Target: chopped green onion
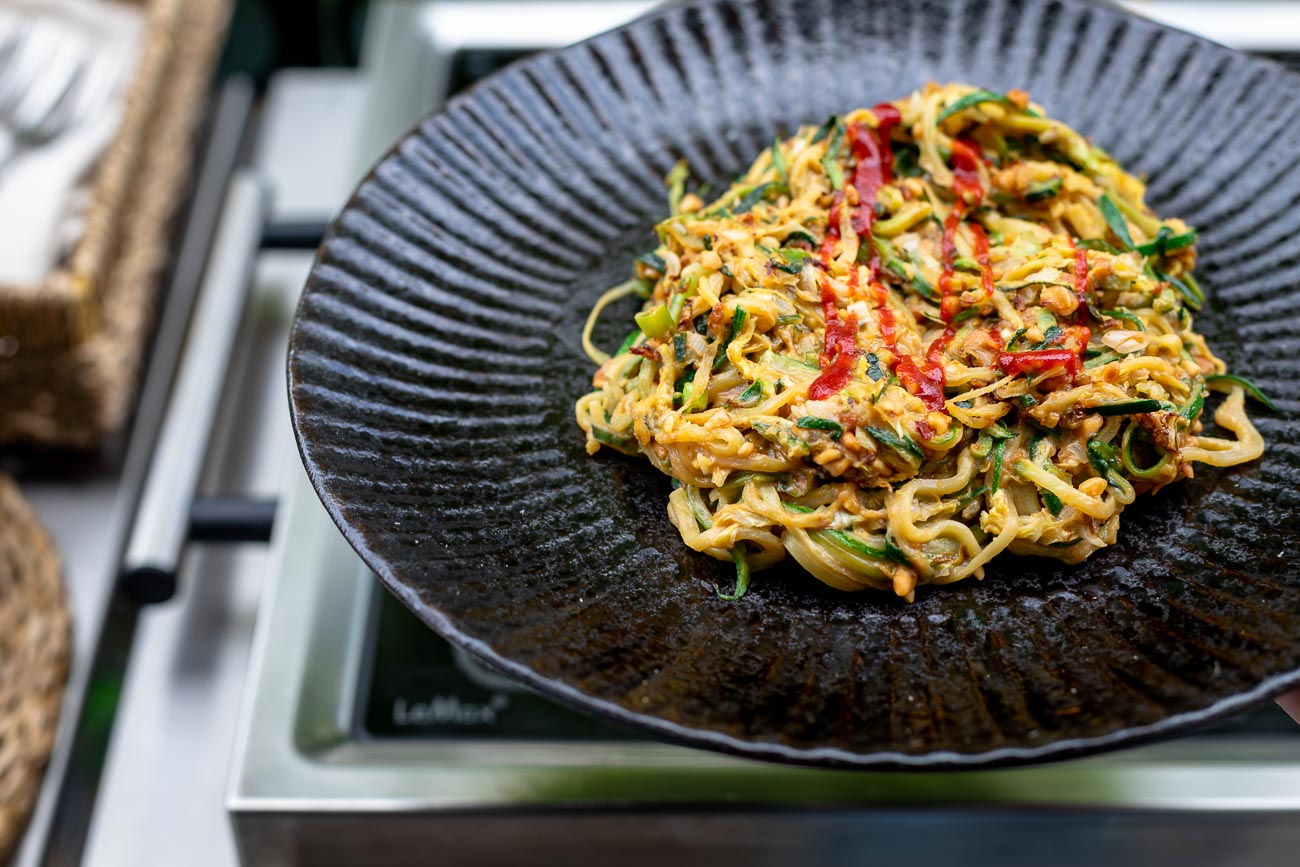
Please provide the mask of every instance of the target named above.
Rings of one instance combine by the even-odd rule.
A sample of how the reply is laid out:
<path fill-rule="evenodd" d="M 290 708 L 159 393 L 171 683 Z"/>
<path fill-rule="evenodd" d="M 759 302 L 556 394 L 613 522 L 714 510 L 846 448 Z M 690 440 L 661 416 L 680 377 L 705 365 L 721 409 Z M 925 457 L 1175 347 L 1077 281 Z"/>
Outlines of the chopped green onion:
<path fill-rule="evenodd" d="M 1083 369 L 1092 369 L 1120 359 L 1122 356 L 1112 350 L 1107 350 L 1084 362 Z"/>
<path fill-rule="evenodd" d="M 719 599 L 726 601 L 737 601 L 745 595 L 749 586 L 750 572 L 745 553 L 741 549 L 741 545 L 731 549 L 730 553 L 736 568 L 736 582 L 734 590 L 729 594 L 724 593 L 720 590 L 717 591 Z"/>
<path fill-rule="evenodd" d="M 1025 190 L 1024 200 L 1029 203 L 1035 203 L 1055 197 L 1060 191 L 1063 183 L 1059 177 L 1054 177 L 1047 180 L 1031 184 Z"/>
<path fill-rule="evenodd" d="M 820 369 L 814 364 L 809 364 L 799 359 L 784 355 L 772 354 L 770 358 L 764 357 L 767 362 L 783 372 L 797 374 L 819 373 Z"/>
<path fill-rule="evenodd" d="M 864 542 L 847 532 L 833 529 L 814 531 L 810 534 L 822 539 L 834 542 L 856 553 L 870 558 L 882 560 L 889 559 L 886 549 L 874 547 Z"/>
<path fill-rule="evenodd" d="M 670 213 L 675 214 L 679 212 L 681 201 L 684 195 L 686 181 L 689 174 L 688 162 L 684 157 L 676 163 L 665 178 L 669 188 L 669 195 Z"/>
<path fill-rule="evenodd" d="M 712 528 L 712 516 L 707 504 L 704 500 L 699 488 L 688 485 L 684 486 L 687 503 L 700 529 L 706 530 Z"/>
<path fill-rule="evenodd" d="M 1039 491 L 1044 503 L 1053 516 L 1059 516 L 1064 507 L 1064 505 L 1058 497 L 1050 491 L 1044 489 Z"/>
<path fill-rule="evenodd" d="M 946 107 L 936 118 L 936 123 L 941 123 L 949 117 L 959 112 L 980 104 L 988 102 L 997 102 L 1019 109 L 1006 95 L 991 91 L 982 89 L 963 96 Z M 1027 114 L 1037 116 L 1037 112 L 1025 108 Z"/>
<path fill-rule="evenodd" d="M 933 436 L 929 441 L 932 446 L 937 449 L 941 449 L 946 448 L 954 444 L 964 436 L 964 429 L 961 424 L 954 423 L 945 434 Z"/>
<path fill-rule="evenodd" d="M 791 274 L 799 275 L 805 263 L 814 259 L 812 254 L 804 250 L 796 248 L 783 248 L 776 252 L 780 258 L 771 259 L 773 267 Z"/>
<path fill-rule="evenodd" d="M 656 253 L 652 251 L 636 256 L 635 261 L 645 265 L 652 269 L 661 273 L 666 273 L 666 263 L 664 259 Z"/>
<path fill-rule="evenodd" d="M 1057 321 L 1054 315 L 1044 307 L 1037 307 L 1034 312 L 1036 325 L 1045 334 L 1052 328 L 1057 326 Z"/>
<path fill-rule="evenodd" d="M 1098 473 L 1105 478 L 1113 487 L 1122 488 L 1127 484 L 1122 475 L 1120 464 L 1113 446 L 1097 440 L 1090 440 L 1087 446 L 1087 450 L 1090 462 Z"/>
<path fill-rule="evenodd" d="M 1144 322 L 1137 316 L 1127 311 L 1119 310 L 1096 309 L 1090 308 L 1094 317 L 1098 319 L 1108 318 L 1126 321 L 1135 326 L 1137 330 L 1145 332 L 1146 328 Z"/>
<path fill-rule="evenodd" d="M 817 247 L 819 242 L 813 235 L 800 229 L 796 229 L 789 232 L 784 239 L 784 244 L 788 245 L 792 243 L 804 243 L 808 245 L 810 249 Z"/>
<path fill-rule="evenodd" d="M 757 380 L 752 383 L 739 395 L 735 399 L 735 403 L 742 406 L 749 406 L 761 399 L 765 391 L 765 381 L 761 380 Z"/>
<path fill-rule="evenodd" d="M 923 461 L 924 454 L 918 445 L 909 437 L 895 434 L 887 430 L 877 427 L 866 427 L 867 432 L 878 442 L 889 447 L 901 455 Z"/>
<path fill-rule="evenodd" d="M 821 164 L 834 190 L 842 189 L 844 182 L 844 175 L 843 170 L 839 163 L 845 137 L 842 125 L 837 118 L 833 131 L 833 137 L 827 147 L 826 151 L 821 160 Z"/>
<path fill-rule="evenodd" d="M 925 280 L 918 268 L 913 274 L 909 275 L 905 265 L 902 261 L 893 255 L 892 245 L 880 238 L 873 238 L 876 248 L 880 252 L 885 268 L 902 279 L 907 281 L 916 293 L 929 300 L 935 300 L 937 296 L 930 284 Z M 865 245 L 859 248 L 858 261 L 867 265 L 870 259 L 869 249 Z"/>
<path fill-rule="evenodd" d="M 707 397 L 707 388 L 696 394 L 694 390 L 694 382 L 693 379 L 683 383 L 681 394 L 681 408 L 683 412 L 691 412 L 701 410 L 705 408 Z"/>
<path fill-rule="evenodd" d="M 994 473 L 992 481 L 992 493 L 996 494 L 999 490 L 1002 473 L 1003 457 L 1006 439 L 999 439 L 993 444 L 994 464 Z"/>
<path fill-rule="evenodd" d="M 1029 444 L 1028 451 L 1030 460 L 1035 463 L 1041 463 L 1038 453 L 1038 445 L 1047 443 L 1045 439 L 1046 434 L 1040 430 L 1034 434 Z M 1047 458 L 1047 452 L 1044 452 L 1043 459 Z"/>
<path fill-rule="evenodd" d="M 1195 310 L 1200 310 L 1205 300 L 1203 293 L 1190 274 L 1184 275 L 1184 279 L 1181 280 L 1163 272 L 1156 272 L 1157 279 L 1170 283 L 1183 295 L 1186 302 Z"/>
<path fill-rule="evenodd" d="M 746 213 L 755 205 L 765 198 L 769 190 L 779 186 L 774 182 L 769 182 L 758 185 L 751 190 L 738 202 L 735 208 L 734 213 L 738 215 Z"/>
<path fill-rule="evenodd" d="M 1101 252 L 1105 252 L 1114 255 L 1120 255 L 1121 251 L 1110 244 L 1103 239 L 1098 238 L 1092 239 L 1077 239 L 1076 246 L 1083 249 Z"/>
<path fill-rule="evenodd" d="M 620 355 L 625 353 L 637 343 L 639 338 L 643 337 L 643 332 L 638 328 L 629 333 L 614 355 Z"/>
<path fill-rule="evenodd" d="M 839 423 L 833 420 L 816 416 L 807 416 L 799 419 L 796 423 L 797 427 L 807 429 L 819 430 L 829 433 L 832 438 L 838 440 L 842 435 L 844 431 L 843 426 Z"/>
<path fill-rule="evenodd" d="M 1201 413 L 1204 405 L 1205 393 L 1205 381 L 1199 377 L 1195 380 L 1188 401 L 1178 413 L 1190 421 L 1195 420 Z"/>
<path fill-rule="evenodd" d="M 1216 374 L 1205 377 L 1205 383 L 1212 386 L 1224 383 L 1231 383 L 1242 387 L 1246 394 L 1262 404 L 1271 411 L 1278 412 L 1278 407 L 1257 386 L 1245 378 L 1232 374 Z"/>
<path fill-rule="evenodd" d="M 592 426 L 592 437 L 599 442 L 624 452 L 633 453 L 639 451 L 639 445 L 634 438 L 619 435 L 600 427 Z"/>
<path fill-rule="evenodd" d="M 1099 209 L 1110 230 L 1122 244 L 1124 250 L 1131 250 L 1135 247 L 1125 219 L 1119 208 L 1109 194 L 1105 192 L 1098 201 Z"/>
<path fill-rule="evenodd" d="M 958 499 L 957 504 L 958 511 L 962 509 L 976 499 L 990 492 L 990 488 L 984 484 L 965 493 Z"/>
<path fill-rule="evenodd" d="M 637 313 L 634 318 L 639 328 L 650 338 L 659 338 L 665 336 L 672 330 L 674 322 L 666 305 L 660 304 L 650 310 Z"/>
<path fill-rule="evenodd" d="M 998 423 L 995 423 L 984 431 L 990 436 L 995 439 L 1005 440 L 1014 438 L 1017 434 Z"/>
<path fill-rule="evenodd" d="M 1063 334 L 1062 329 L 1057 325 L 1053 324 L 1044 331 L 1044 336 L 1043 340 L 1031 346 L 1029 351 L 1036 351 L 1044 349 L 1059 339 Z"/>
<path fill-rule="evenodd" d="M 910 565 L 905 552 L 894 542 L 891 536 L 887 533 L 885 537 L 885 555 L 891 560 L 902 565 Z"/>
<path fill-rule="evenodd" d="M 668 304 L 668 311 L 673 321 L 674 325 L 679 321 L 686 299 L 686 293 L 678 293 L 673 295 Z"/>
<path fill-rule="evenodd" d="M 777 173 L 781 183 L 785 184 L 788 189 L 789 186 L 788 167 L 785 157 L 781 148 L 781 143 L 779 137 L 775 137 L 771 146 L 771 157 L 773 165 Z"/>
<path fill-rule="evenodd" d="M 727 360 L 727 348 L 743 327 L 747 317 L 747 313 L 743 307 L 736 307 L 730 325 L 729 333 L 719 348 L 712 369 L 716 372 Z"/>
<path fill-rule="evenodd" d="M 746 321 L 748 315 L 746 309 L 738 306 L 735 309 L 731 322 L 730 333 L 728 339 L 728 343 L 735 338 L 742 329 Z"/>
<path fill-rule="evenodd" d="M 1198 238 L 1198 234 L 1195 229 L 1175 235 L 1167 226 L 1161 226 L 1155 238 L 1151 241 L 1137 246 L 1137 251 L 1146 256 L 1156 255 L 1162 258 L 1168 253 L 1194 244 Z"/>
<path fill-rule="evenodd" d="M 836 115 L 831 115 L 816 131 L 810 140 L 809 144 L 815 144 L 826 138 L 839 123 L 839 117 Z"/>
<path fill-rule="evenodd" d="M 872 397 L 872 403 L 876 404 L 890 386 L 901 385 L 901 380 L 895 375 L 891 373 Z"/>
<path fill-rule="evenodd" d="M 756 472 L 743 472 L 728 477 L 721 488 L 733 488 L 738 487 L 742 488 L 750 483 L 761 484 L 775 483 L 777 479 L 776 475 L 770 473 Z"/>
<path fill-rule="evenodd" d="M 1141 467 L 1137 462 L 1133 454 L 1132 441 L 1135 431 L 1139 429 L 1138 424 L 1132 423 L 1125 430 L 1122 438 L 1119 456 L 1124 467 L 1132 476 L 1144 480 L 1149 480 L 1158 476 L 1163 472 L 1170 459 L 1169 453 L 1159 449 L 1161 457 L 1155 464 L 1149 467 Z"/>

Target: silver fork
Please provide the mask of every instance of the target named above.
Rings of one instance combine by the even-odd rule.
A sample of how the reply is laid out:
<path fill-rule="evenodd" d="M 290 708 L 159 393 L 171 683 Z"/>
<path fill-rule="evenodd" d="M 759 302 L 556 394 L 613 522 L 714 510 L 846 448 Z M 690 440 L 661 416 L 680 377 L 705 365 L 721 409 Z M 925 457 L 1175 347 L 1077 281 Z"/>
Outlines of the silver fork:
<path fill-rule="evenodd" d="M 4 87 L 7 83 L 12 81 L 12 73 L 24 37 L 30 26 L 31 19 L 0 7 L 0 87 Z"/>
<path fill-rule="evenodd" d="M 20 27 L 20 34 L 0 79 L 0 172 L 25 149 L 42 146 L 82 123 L 104 104 L 116 86 L 125 66 L 123 53 L 110 47 L 100 48 L 83 32 L 55 18 L 37 17 Z"/>

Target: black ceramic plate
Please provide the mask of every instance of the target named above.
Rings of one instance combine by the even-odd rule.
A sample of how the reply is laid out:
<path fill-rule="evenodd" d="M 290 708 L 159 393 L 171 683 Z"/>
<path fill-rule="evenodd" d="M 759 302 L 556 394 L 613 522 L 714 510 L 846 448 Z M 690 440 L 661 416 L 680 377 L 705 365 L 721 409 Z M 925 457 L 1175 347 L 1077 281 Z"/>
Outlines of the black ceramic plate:
<path fill-rule="evenodd" d="M 510 67 L 422 123 L 375 168 L 328 234 L 301 304 L 289 356 L 293 420 L 310 478 L 341 530 L 382 581 L 437 632 L 558 701 L 677 740 L 762 758 L 823 765 L 935 767 L 1024 762 L 1094 751 L 1187 729 L 1300 684 L 1300 576 L 1295 572 L 1300 498 L 1300 79 L 1274 66 L 1097 5 L 1031 0 L 943 2 L 704 2 L 670 9 L 583 44 Z M 1262 461 L 1227 473 L 1208 469 L 1125 512 L 1118 544 L 1077 567 L 1003 555 L 984 581 L 924 590 L 912 606 L 883 595 L 832 593 L 792 564 L 759 575 L 740 603 L 719 602 L 714 589 L 730 569 L 687 550 L 665 516 L 668 481 L 642 460 L 586 453 L 571 410 L 594 370 L 579 348 L 580 326 L 599 291 L 626 277 L 631 256 L 653 245 L 651 227 L 667 210 L 661 178 L 680 156 L 715 187 L 737 174 L 776 133 L 911 91 L 929 80 L 961 80 L 996 89 L 1019 87 L 1150 179 L 1150 203 L 1201 228 L 1202 278 L 1211 300 L 1198 325 L 1232 370 L 1255 379 L 1283 409 L 1256 417 L 1270 448 Z M 605 346 L 622 338 L 630 308 L 606 317 Z"/>

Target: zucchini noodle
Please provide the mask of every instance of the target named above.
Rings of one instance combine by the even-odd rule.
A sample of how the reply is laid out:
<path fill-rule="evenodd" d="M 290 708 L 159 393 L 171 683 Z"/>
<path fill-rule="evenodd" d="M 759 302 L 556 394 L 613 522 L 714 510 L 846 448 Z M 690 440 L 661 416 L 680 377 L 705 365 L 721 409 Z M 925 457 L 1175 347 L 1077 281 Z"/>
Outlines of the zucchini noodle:
<path fill-rule="evenodd" d="M 1177 218 L 1160 219 L 1144 202 L 1145 187 L 1104 152 L 1017 91 L 1000 94 L 961 84 L 933 85 L 900 100 L 850 112 L 773 144 L 711 204 L 687 189 L 684 163 L 670 175 L 672 214 L 658 226 L 659 246 L 636 259 L 633 279 L 602 294 L 582 331 L 583 349 L 600 366 L 575 411 L 591 454 L 604 447 L 643 457 L 676 480 L 667 513 L 690 549 L 737 565 L 737 585 L 718 591 L 728 601 L 745 593 L 752 573 L 791 556 L 818 580 L 843 591 L 877 589 L 913 600 L 917 586 L 983 578 L 986 565 L 1003 551 L 1079 562 L 1117 538 L 1119 515 L 1138 496 L 1192 475 L 1194 462 L 1226 467 L 1260 458 L 1265 444 L 1244 410 L 1246 395 L 1268 402 L 1252 384 L 1230 374 L 1191 324 L 1205 298 L 1194 277 L 1196 231 Z M 632 335 L 612 357 L 592 344 L 592 330 L 606 305 L 634 291 L 646 298 Z M 1212 416 L 1224 436 L 1206 432 L 1202 420 L 1209 391 L 1227 392 Z"/>

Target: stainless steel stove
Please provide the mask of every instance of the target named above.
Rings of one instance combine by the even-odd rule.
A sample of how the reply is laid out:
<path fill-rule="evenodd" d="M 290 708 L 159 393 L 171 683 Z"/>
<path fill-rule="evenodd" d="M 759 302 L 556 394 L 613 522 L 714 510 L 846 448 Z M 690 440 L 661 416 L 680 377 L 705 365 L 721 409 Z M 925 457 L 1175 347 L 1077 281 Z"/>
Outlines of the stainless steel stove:
<path fill-rule="evenodd" d="M 1237 848 L 1255 864 L 1284 863 L 1300 840 L 1300 729 L 1272 705 L 1209 732 L 1124 753 L 1038 768 L 937 775 L 826 772 L 766 765 L 658 743 L 558 707 L 483 669 L 436 637 L 384 591 L 343 543 L 301 474 L 296 473 L 282 507 L 253 655 L 253 670 L 229 804 L 245 864 L 424 864 L 433 852 L 452 863 L 610 863 L 715 862 L 720 857 L 751 863 L 840 863 L 851 853 L 871 852 L 883 861 L 930 864 L 960 854 L 966 864 L 1008 860 L 1007 839 L 1050 852 L 1058 865 L 1122 856 L 1137 846 L 1160 846 L 1162 860 L 1194 860 L 1208 850 Z M 563 44 L 579 37 L 566 23 L 583 20 L 597 30 L 649 7 L 644 3 L 599 4 L 605 19 L 591 20 L 592 4 L 486 3 L 397 4 L 379 10 L 374 31 L 378 93 L 404 93 L 411 103 L 372 98 L 361 154 L 376 154 L 412 122 L 411 106 L 433 107 L 445 93 L 534 48 Z"/>
<path fill-rule="evenodd" d="M 106 764 L 69 777 L 49 832 L 53 841 L 99 791 L 88 830 L 84 859 L 73 860 L 76 841 L 47 848 L 46 864 L 322 865 L 664 863 L 840 864 L 874 859 L 895 864 L 1134 863 L 1293 864 L 1300 849 L 1300 729 L 1271 704 L 1211 731 L 1110 755 L 1026 769 L 934 774 L 830 772 L 763 764 L 656 742 L 558 707 L 481 668 L 439 639 L 382 590 L 329 521 L 302 472 L 287 422 L 282 362 L 292 310 L 310 263 L 313 240 L 359 176 L 405 129 L 454 90 L 531 51 L 560 46 L 642 13 L 651 1 L 373 2 L 361 72 L 289 72 L 277 78 L 263 104 L 258 146 L 224 201 L 222 242 L 213 247 L 201 300 L 215 290 L 245 313 L 226 320 L 233 363 L 207 379 L 211 402 L 173 398 L 174 440 L 184 441 L 195 417 L 211 412 L 211 442 L 191 458 L 154 454 L 154 477 L 175 478 L 174 464 L 196 474 L 198 494 L 238 494 L 236 518 L 275 516 L 270 546 L 192 550 L 181 562 L 180 596 L 141 615 L 130 664 L 99 665 L 76 744 L 108 734 L 95 728 L 95 695 L 106 690 L 122 696 Z M 1225 17 L 1219 4 L 1191 1 L 1124 4 L 1250 49 L 1300 57 L 1300 3 L 1254 2 Z M 150 504 L 147 483 L 128 566 L 180 543 L 149 521 L 168 505 Z"/>
<path fill-rule="evenodd" d="M 720 849 L 750 859 L 769 857 L 774 835 L 832 832 L 847 846 L 872 844 L 880 852 L 881 810 L 931 816 L 938 828 L 993 811 L 1011 820 L 1030 808 L 1046 834 L 1082 834 L 1079 843 L 1096 857 L 1097 827 L 1112 828 L 1111 845 L 1126 847 L 1148 838 L 1143 816 L 1187 840 L 1250 834 L 1257 857 L 1300 841 L 1300 730 L 1278 709 L 1270 706 L 1204 734 L 1103 757 L 1036 768 L 945 774 L 844 773 L 767 765 L 658 743 L 556 707 L 469 661 L 431 633 L 382 590 L 350 552 L 301 476 L 284 504 L 286 519 L 279 523 L 253 656 L 256 670 L 238 752 L 239 764 L 229 804 L 246 864 L 421 864 L 433 847 L 509 863 L 530 863 L 537 850 L 515 836 L 525 826 L 528 839 L 574 856 L 582 852 L 627 860 L 629 846 L 643 847 L 646 864 L 671 852 L 690 863 L 712 859 Z M 578 840 L 572 827 L 597 816 L 619 819 Z M 802 851 L 801 863 L 831 863 L 846 850 L 835 849 L 823 860 Z M 994 820 L 978 838 L 1007 830 Z M 511 850 L 502 849 L 501 833 L 515 840 Z M 629 845 L 628 823 L 638 828 Z M 680 839 L 682 822 L 693 830 Z"/>

